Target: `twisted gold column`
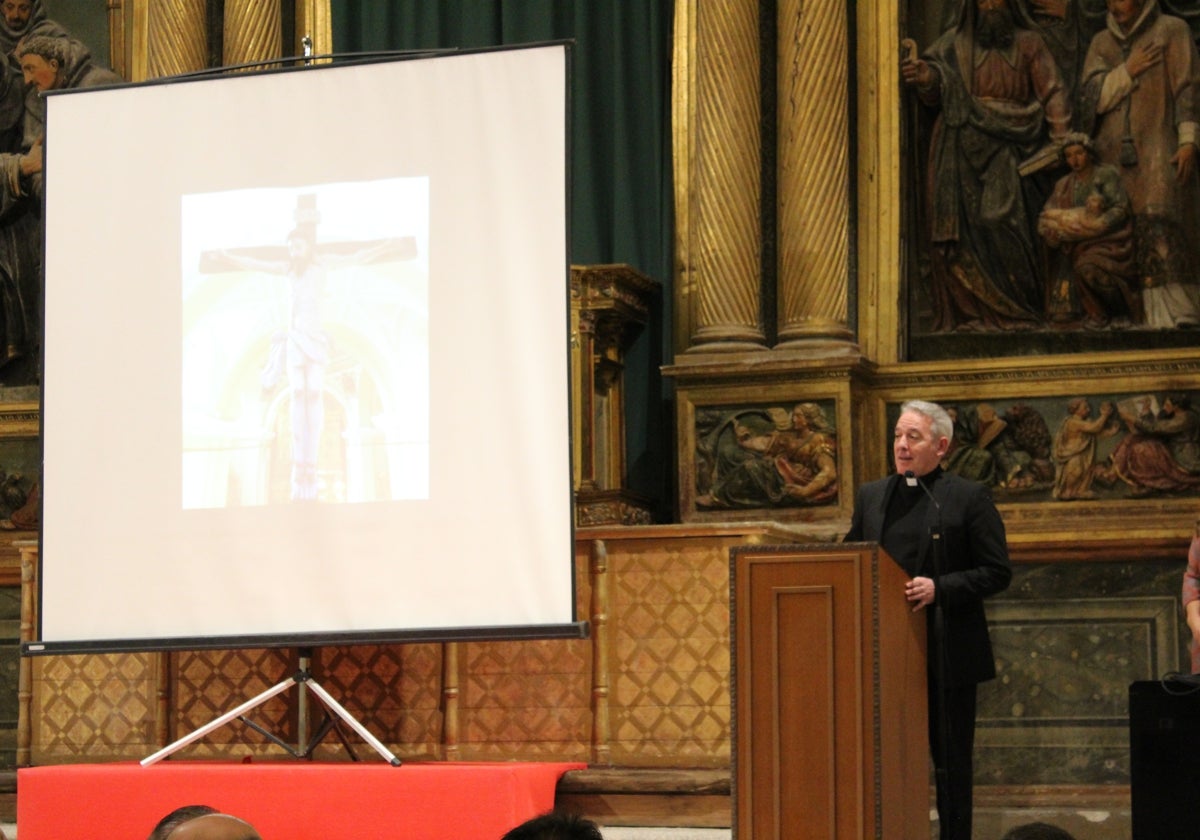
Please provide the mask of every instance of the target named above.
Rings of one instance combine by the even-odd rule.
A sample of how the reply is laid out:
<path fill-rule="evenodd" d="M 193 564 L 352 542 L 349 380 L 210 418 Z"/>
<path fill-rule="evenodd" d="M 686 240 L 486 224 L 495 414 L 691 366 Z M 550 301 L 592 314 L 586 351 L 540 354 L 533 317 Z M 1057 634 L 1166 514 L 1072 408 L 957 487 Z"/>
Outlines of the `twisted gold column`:
<path fill-rule="evenodd" d="M 760 314 L 761 260 L 760 227 L 760 174 L 758 5 L 750 0 L 717 3 L 686 0 L 676 6 L 676 44 L 674 90 L 677 234 L 677 293 L 682 322 L 677 325 L 689 339 L 683 350 L 702 352 L 760 349 L 765 343 Z"/>
<path fill-rule="evenodd" d="M 114 68 L 133 81 L 137 81 L 198 71 L 208 68 L 208 50 L 206 0 L 109 0 L 110 48 L 114 56 Z M 306 35 L 312 38 L 314 54 L 330 54 L 333 48 L 330 0 L 297 0 L 295 12 L 296 44 L 282 44 L 283 22 L 282 0 L 226 0 L 222 25 L 223 51 L 222 64 L 231 65 L 259 62 L 302 54 L 301 39 Z M 125 19 L 131 15 L 131 50 L 127 68 L 125 64 Z"/>
<path fill-rule="evenodd" d="M 207 65 L 207 41 L 205 23 L 205 0 L 154 0 L 134 5 L 134 55 L 131 78 L 136 81 L 170 76 L 204 69 Z"/>
<path fill-rule="evenodd" d="M 849 109 L 853 103 L 849 81 L 850 44 L 847 11 L 843 4 L 780 0 L 778 6 L 778 296 L 778 346 L 840 346 L 851 351 L 853 336 L 848 327 L 848 294 L 851 236 L 850 168 L 853 164 Z"/>
<path fill-rule="evenodd" d="M 282 40 L 281 0 L 226 0 L 223 32 L 224 42 L 223 61 L 227 66 L 279 58 L 284 54 Z"/>

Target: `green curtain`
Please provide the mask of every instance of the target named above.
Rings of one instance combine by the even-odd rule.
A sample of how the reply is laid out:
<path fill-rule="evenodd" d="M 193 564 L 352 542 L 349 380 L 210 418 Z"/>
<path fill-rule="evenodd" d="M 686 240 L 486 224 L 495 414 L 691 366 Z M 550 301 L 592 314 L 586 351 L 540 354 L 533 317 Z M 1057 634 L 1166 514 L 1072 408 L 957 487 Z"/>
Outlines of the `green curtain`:
<path fill-rule="evenodd" d="M 626 356 L 626 431 L 627 487 L 657 501 L 659 521 L 670 521 L 673 502 L 670 399 L 658 368 L 670 355 L 670 319 L 672 248 L 672 205 L 670 151 L 670 65 L 674 0 L 331 0 L 334 48 L 337 53 L 443 48 L 467 48 L 572 40 L 571 187 L 571 262 L 577 264 L 626 263 L 661 283 L 663 292 L 649 323 Z"/>

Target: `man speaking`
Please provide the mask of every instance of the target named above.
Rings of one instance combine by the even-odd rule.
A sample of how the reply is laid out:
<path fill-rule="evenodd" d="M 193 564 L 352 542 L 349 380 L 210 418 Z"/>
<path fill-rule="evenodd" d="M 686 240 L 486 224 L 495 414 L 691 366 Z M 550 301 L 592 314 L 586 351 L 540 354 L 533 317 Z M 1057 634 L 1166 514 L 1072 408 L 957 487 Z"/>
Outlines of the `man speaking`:
<path fill-rule="evenodd" d="M 877 542 L 910 575 L 904 592 L 914 611 L 925 610 L 927 616 L 929 733 L 935 769 L 941 840 L 970 840 L 972 821 L 973 751 L 977 684 L 995 677 L 995 666 L 982 599 L 1005 589 L 1012 578 L 1004 525 L 986 486 L 943 471 L 940 464 L 949 447 L 953 432 L 952 419 L 941 406 L 921 400 L 904 403 L 894 431 L 893 451 L 896 474 L 864 485 L 857 490 L 851 526 L 844 540 Z"/>

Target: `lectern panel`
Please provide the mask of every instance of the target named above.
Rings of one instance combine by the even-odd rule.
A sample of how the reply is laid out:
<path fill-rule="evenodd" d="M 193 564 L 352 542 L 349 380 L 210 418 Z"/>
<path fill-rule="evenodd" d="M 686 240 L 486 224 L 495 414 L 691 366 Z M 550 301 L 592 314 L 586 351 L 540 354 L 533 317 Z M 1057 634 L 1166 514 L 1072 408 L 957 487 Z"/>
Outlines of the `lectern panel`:
<path fill-rule="evenodd" d="M 928 757 L 924 687 L 924 620 L 913 619 L 903 600 L 903 572 L 875 545 L 856 544 L 852 546 L 750 547 L 733 550 L 734 750 L 735 832 L 737 837 L 818 840 L 876 838 L 926 840 L 929 831 L 927 774 L 909 772 Z"/>
<path fill-rule="evenodd" d="M 775 591 L 773 623 L 773 645 L 777 650 L 772 702 L 755 704 L 750 713 L 759 719 L 753 727 L 761 740 L 769 740 L 773 731 L 778 732 L 779 753 L 768 772 L 779 777 L 779 791 L 795 791 L 797 795 L 779 797 L 770 824 L 786 826 L 803 821 L 811 826 L 833 826 L 835 820 L 836 768 L 835 742 L 839 726 L 829 726 L 829 721 L 837 721 L 833 688 L 835 625 L 833 588 L 826 586 L 809 587 L 782 587 Z"/>

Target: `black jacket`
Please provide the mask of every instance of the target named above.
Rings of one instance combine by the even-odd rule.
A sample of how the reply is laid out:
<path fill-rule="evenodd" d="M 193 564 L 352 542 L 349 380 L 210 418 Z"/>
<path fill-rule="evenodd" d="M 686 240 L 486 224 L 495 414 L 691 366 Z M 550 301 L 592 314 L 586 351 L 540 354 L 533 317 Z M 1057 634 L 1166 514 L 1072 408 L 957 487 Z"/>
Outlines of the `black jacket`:
<path fill-rule="evenodd" d="M 1005 527 L 986 486 L 950 473 L 943 473 L 929 485 L 939 507 L 928 505 L 919 549 L 920 567 L 916 574 L 937 579 L 937 597 L 944 612 L 947 643 L 947 665 L 950 684 L 978 683 L 995 678 L 995 664 L 982 599 L 1008 588 L 1012 571 L 1007 549 Z M 851 527 L 844 540 L 880 542 L 888 503 L 903 477 L 897 474 L 862 486 L 857 490 Z M 942 577 L 935 576 L 932 529 L 940 524 L 944 548 Z M 932 609 L 926 609 L 929 615 L 930 667 L 934 664 Z"/>

